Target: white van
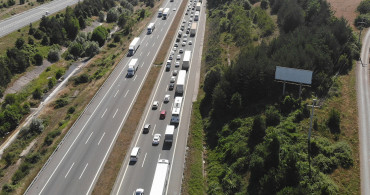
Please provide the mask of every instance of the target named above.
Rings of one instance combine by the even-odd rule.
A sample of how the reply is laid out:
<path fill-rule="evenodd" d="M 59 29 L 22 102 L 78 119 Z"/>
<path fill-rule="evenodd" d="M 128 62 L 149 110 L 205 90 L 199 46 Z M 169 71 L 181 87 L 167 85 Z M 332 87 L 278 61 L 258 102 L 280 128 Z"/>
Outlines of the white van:
<path fill-rule="evenodd" d="M 140 152 L 140 147 L 134 147 L 132 150 L 130 157 L 130 162 L 136 162 L 138 159 Z"/>

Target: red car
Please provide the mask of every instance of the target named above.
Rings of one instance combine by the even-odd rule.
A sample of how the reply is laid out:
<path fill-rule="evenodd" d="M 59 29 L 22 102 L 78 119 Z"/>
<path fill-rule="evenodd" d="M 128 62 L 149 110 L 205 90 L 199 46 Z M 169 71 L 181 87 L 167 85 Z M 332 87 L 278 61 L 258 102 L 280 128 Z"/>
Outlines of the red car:
<path fill-rule="evenodd" d="M 166 115 L 166 110 L 162 110 L 160 113 L 160 119 L 165 119 Z"/>

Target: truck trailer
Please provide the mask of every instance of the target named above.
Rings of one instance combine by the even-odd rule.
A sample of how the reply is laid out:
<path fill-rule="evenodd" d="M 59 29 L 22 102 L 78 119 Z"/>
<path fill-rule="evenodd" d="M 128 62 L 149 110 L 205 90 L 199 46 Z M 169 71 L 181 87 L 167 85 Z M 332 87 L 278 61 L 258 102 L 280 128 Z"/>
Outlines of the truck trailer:
<path fill-rule="evenodd" d="M 134 76 L 135 75 L 138 68 L 138 59 L 136 58 L 132 59 L 131 60 L 129 63 L 128 67 L 128 71 L 127 75 L 130 77 Z"/>
<path fill-rule="evenodd" d="M 177 81 L 176 86 L 176 95 L 178 95 L 182 96 L 183 92 L 184 92 L 186 77 L 186 71 L 184 70 L 180 70 L 179 72 Z"/>
<path fill-rule="evenodd" d="M 147 28 L 147 34 L 150 34 L 154 31 L 155 27 L 155 23 L 150 23 Z"/>
<path fill-rule="evenodd" d="M 164 9 L 165 8 L 159 8 L 158 15 L 158 17 L 162 17 Z"/>
<path fill-rule="evenodd" d="M 165 159 L 159 159 L 157 164 L 153 180 L 151 189 L 149 194 L 152 195 L 165 195 L 166 193 L 166 188 L 168 179 L 170 164 L 169 160 Z"/>
<path fill-rule="evenodd" d="M 190 35 L 191 37 L 195 36 L 197 28 L 197 23 L 193 22 L 191 26 L 190 33 Z"/>
<path fill-rule="evenodd" d="M 163 14 L 162 19 L 165 20 L 166 20 L 170 13 L 170 9 L 169 8 L 165 8 L 163 12 Z"/>
<path fill-rule="evenodd" d="M 129 56 L 133 56 L 136 52 L 140 45 L 140 37 L 135 37 L 129 46 L 129 53 L 128 51 Z"/>
<path fill-rule="evenodd" d="M 189 69 L 191 58 L 191 51 L 187 50 L 188 51 L 185 51 L 182 65 L 182 69 L 187 70 Z"/>
<path fill-rule="evenodd" d="M 201 3 L 199 1 L 196 5 L 196 11 L 200 11 L 201 7 Z"/>
<path fill-rule="evenodd" d="M 164 142 L 167 143 L 171 143 L 173 142 L 173 138 L 175 126 L 171 125 L 167 125 L 165 133 L 165 138 Z"/>

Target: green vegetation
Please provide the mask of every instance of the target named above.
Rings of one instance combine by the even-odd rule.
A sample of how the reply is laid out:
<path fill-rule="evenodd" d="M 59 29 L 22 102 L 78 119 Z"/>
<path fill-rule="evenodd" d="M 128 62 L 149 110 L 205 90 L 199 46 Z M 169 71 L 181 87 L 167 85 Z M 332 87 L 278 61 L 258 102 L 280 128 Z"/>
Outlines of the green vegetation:
<path fill-rule="evenodd" d="M 294 0 L 261 2 L 260 7 L 250 5 L 256 2 L 244 1 L 229 1 L 214 0 L 208 1 L 209 15 L 207 22 L 210 29 L 205 54 L 205 66 L 207 70 L 204 80 L 203 88 L 205 95 L 202 99 L 199 108 L 203 122 L 207 152 L 206 165 L 207 194 L 338 194 L 345 186 L 344 182 L 330 176 L 341 169 L 352 169 L 354 163 L 351 146 L 341 136 L 341 115 L 336 109 L 331 109 L 328 118 L 314 123 L 314 133 L 311 139 L 311 152 L 308 156 L 307 133 L 310 113 L 307 100 L 313 97 L 327 98 L 329 89 L 333 86 L 335 75 L 347 74 L 351 70 L 353 60 L 358 59 L 359 47 L 350 27 L 344 19 L 338 19 L 333 16 L 326 1 L 316 0 L 298 1 Z M 311 89 L 303 89 L 302 99 L 296 97 L 297 88 L 287 86 L 288 95 L 281 96 L 281 84 L 274 81 L 275 66 L 282 66 L 310 70 L 314 71 Z M 272 39 L 268 36 L 273 35 L 276 27 L 268 12 L 277 15 L 277 25 L 280 35 Z M 229 49 L 237 53 L 229 66 L 227 61 Z M 194 183 L 189 184 L 189 189 L 196 188 Z M 200 170 L 190 170 L 194 172 L 200 174 Z M 310 155 L 311 166 L 307 163 Z M 190 194 L 202 194 L 198 191 Z M 191 130 L 196 131 L 198 127 Z"/>
<path fill-rule="evenodd" d="M 363 0 L 359 5 L 357 8 L 357 10 L 359 13 L 359 14 L 356 18 L 354 22 L 354 25 L 358 28 L 366 28 L 370 27 L 370 0 Z"/>

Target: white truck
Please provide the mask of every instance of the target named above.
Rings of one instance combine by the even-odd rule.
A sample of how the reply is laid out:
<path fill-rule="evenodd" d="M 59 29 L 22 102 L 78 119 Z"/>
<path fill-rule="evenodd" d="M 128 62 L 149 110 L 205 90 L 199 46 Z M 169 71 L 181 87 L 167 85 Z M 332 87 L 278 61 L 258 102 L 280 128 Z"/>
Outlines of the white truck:
<path fill-rule="evenodd" d="M 195 36 L 197 27 L 197 23 L 193 22 L 191 26 L 190 33 L 190 35 L 191 37 Z"/>
<path fill-rule="evenodd" d="M 184 54 L 183 62 L 182 65 L 182 69 L 187 70 L 188 70 L 190 65 L 191 59 L 191 51 L 187 50 L 186 50 Z"/>
<path fill-rule="evenodd" d="M 200 11 L 201 7 L 201 3 L 199 1 L 196 5 L 196 11 Z"/>
<path fill-rule="evenodd" d="M 138 68 L 138 59 L 136 58 L 132 59 L 131 60 L 129 63 L 128 67 L 128 71 L 127 75 L 130 77 L 134 76 Z"/>
<path fill-rule="evenodd" d="M 169 160 L 165 159 L 159 159 L 157 164 L 153 180 L 151 189 L 149 194 L 152 195 L 163 195 L 166 193 L 166 189 L 169 171 L 170 167 L 170 163 Z"/>
<path fill-rule="evenodd" d="M 128 51 L 129 56 L 133 56 L 136 52 L 140 45 L 140 37 L 135 37 L 129 46 L 129 53 Z"/>
<path fill-rule="evenodd" d="M 163 14 L 162 19 L 164 20 L 168 19 L 167 18 L 170 14 L 170 9 L 169 8 L 165 8 L 163 12 Z"/>
<path fill-rule="evenodd" d="M 172 114 L 170 123 L 173 124 L 178 124 L 180 119 L 180 114 L 182 105 L 183 97 L 175 97 L 175 98 L 172 110 Z"/>
<path fill-rule="evenodd" d="M 185 83 L 186 77 L 186 71 L 184 70 L 180 70 L 179 72 L 177 81 L 176 86 L 176 95 L 180 95 L 181 96 L 183 94 L 184 90 Z"/>
<path fill-rule="evenodd" d="M 199 20 L 199 16 L 200 12 L 198 11 L 196 11 L 194 17 L 194 21 L 198 21 Z"/>
<path fill-rule="evenodd" d="M 165 133 L 165 138 L 164 142 L 167 143 L 171 143 L 173 142 L 173 138 L 175 126 L 171 125 L 167 125 Z"/>
<path fill-rule="evenodd" d="M 158 15 L 158 17 L 162 17 L 164 9 L 165 8 L 159 8 Z"/>
<path fill-rule="evenodd" d="M 150 23 L 147 28 L 147 34 L 150 34 L 154 31 L 155 27 L 155 23 Z"/>

